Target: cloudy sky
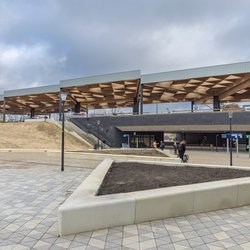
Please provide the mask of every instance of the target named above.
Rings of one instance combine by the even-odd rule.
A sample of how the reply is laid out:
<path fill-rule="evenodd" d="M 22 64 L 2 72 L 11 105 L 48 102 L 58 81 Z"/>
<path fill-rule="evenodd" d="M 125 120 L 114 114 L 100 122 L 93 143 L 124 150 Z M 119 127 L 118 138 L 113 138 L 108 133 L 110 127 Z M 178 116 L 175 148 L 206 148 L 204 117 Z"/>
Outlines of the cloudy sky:
<path fill-rule="evenodd" d="M 66 79 L 99 74 L 141 69 L 143 74 L 210 65 L 246 61 L 250 60 L 249 46 L 250 42 L 250 17 L 249 13 L 250 1 L 246 0 L 202 0 L 172 0 L 78 0 L 0 0 L 0 93 L 5 90 L 58 83 L 60 79 Z"/>

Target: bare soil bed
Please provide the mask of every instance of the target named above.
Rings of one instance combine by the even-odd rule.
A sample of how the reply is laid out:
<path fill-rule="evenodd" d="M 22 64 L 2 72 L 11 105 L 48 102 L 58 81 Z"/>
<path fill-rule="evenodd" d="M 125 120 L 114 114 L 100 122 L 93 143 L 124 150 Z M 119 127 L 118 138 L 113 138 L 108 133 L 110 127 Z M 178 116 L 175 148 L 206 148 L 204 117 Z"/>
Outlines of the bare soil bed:
<path fill-rule="evenodd" d="M 122 193 L 167 187 L 214 181 L 245 177 L 250 177 L 250 171 L 232 169 L 218 168 L 195 167 L 191 167 L 183 165 L 183 167 L 177 166 L 167 166 L 130 162 L 128 163 L 113 163 L 110 169 L 107 173 L 97 195 L 105 195 L 109 194 Z"/>

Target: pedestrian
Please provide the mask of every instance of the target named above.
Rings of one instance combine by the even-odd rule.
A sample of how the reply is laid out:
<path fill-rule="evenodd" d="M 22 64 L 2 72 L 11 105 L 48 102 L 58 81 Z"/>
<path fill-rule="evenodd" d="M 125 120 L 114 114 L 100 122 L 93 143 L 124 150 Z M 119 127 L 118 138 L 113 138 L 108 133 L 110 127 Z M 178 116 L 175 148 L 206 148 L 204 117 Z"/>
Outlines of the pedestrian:
<path fill-rule="evenodd" d="M 160 141 L 160 149 L 163 151 L 165 147 L 164 142 L 162 141 Z"/>
<path fill-rule="evenodd" d="M 186 149 L 186 141 L 184 140 L 182 140 L 178 146 L 178 150 L 179 156 L 181 160 L 181 162 L 186 162 L 184 159 L 184 157 Z"/>
<path fill-rule="evenodd" d="M 155 140 L 152 144 L 153 149 L 154 148 L 157 148 L 157 142 Z"/>
<path fill-rule="evenodd" d="M 174 154 L 177 155 L 177 150 L 179 143 L 177 140 L 177 138 L 174 142 L 173 146 L 174 150 Z"/>

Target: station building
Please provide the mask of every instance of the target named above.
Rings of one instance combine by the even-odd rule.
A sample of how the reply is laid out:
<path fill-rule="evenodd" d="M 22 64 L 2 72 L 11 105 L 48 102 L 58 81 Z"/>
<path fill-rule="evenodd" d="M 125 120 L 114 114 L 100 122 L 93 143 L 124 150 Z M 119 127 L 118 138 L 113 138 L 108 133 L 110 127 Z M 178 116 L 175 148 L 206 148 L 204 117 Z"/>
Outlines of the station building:
<path fill-rule="evenodd" d="M 131 147 L 151 147 L 153 141 L 163 141 L 165 135 L 173 134 L 178 140 L 186 139 L 189 145 L 208 145 L 225 146 L 226 142 L 225 136 L 229 131 L 229 120 L 228 111 L 221 108 L 224 104 L 231 103 L 250 102 L 250 62 L 239 63 L 157 73 L 143 75 L 139 70 L 72 79 L 62 80 L 58 84 L 32 88 L 5 91 L 0 97 L 0 111 L 5 121 L 7 114 L 25 114 L 29 113 L 31 118 L 41 114 L 48 115 L 52 113 L 62 113 L 62 103 L 60 97 L 60 92 L 67 92 L 67 98 L 64 104 L 64 111 L 73 110 L 75 114 L 84 112 L 86 116 L 76 116 L 70 119 L 76 125 L 86 132 L 95 136 L 99 135 L 102 142 L 111 147 L 120 147 L 124 145 Z M 243 151 L 248 143 L 247 135 L 250 131 L 250 112 L 242 110 L 233 110 L 232 127 L 233 133 L 238 135 Z M 184 102 L 189 112 L 158 114 L 144 114 L 144 105 L 159 103 L 173 103 L 176 102 Z M 109 108 L 131 108 L 131 115 L 88 116 L 88 111 L 95 109 L 106 109 Z M 212 104 L 212 112 L 197 112 L 194 108 L 194 104 Z"/>

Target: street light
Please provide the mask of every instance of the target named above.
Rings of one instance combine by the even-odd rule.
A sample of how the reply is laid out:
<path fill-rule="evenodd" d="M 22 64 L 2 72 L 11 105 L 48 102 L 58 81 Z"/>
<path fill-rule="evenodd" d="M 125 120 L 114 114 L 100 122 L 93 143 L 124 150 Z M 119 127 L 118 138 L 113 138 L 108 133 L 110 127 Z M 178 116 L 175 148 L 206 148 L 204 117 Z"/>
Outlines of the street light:
<path fill-rule="evenodd" d="M 64 125 L 65 121 L 64 114 L 64 106 L 67 96 L 68 93 L 63 91 L 60 92 L 60 97 L 62 104 L 62 115 L 63 113 L 62 120 L 62 138 L 61 153 L 61 171 L 64 171 Z"/>
<path fill-rule="evenodd" d="M 100 120 L 97 120 L 98 132 L 98 151 L 99 149 L 99 130 L 100 124 Z"/>
<path fill-rule="evenodd" d="M 232 121 L 233 113 L 234 112 L 230 111 L 228 113 L 230 125 L 230 166 L 232 166 Z"/>
<path fill-rule="evenodd" d="M 218 139 L 219 135 L 217 133 L 216 135 L 216 153 L 218 150 Z"/>

